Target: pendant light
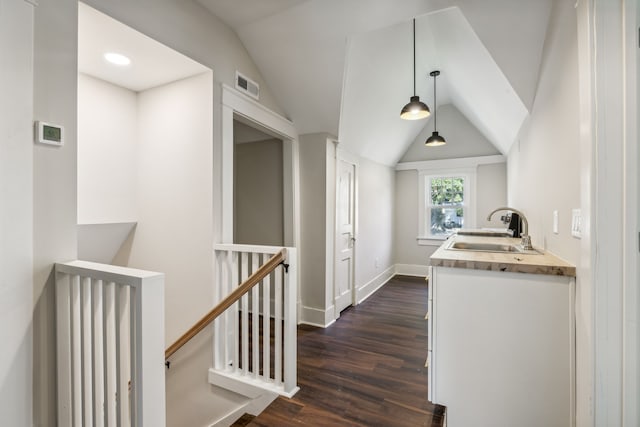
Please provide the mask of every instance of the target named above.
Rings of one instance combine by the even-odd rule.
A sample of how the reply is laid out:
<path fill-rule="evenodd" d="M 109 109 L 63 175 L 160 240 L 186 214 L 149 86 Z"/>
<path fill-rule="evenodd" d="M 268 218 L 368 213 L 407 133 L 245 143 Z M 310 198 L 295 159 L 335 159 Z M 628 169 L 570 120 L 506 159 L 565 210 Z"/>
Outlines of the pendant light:
<path fill-rule="evenodd" d="M 434 79 L 434 130 L 431 136 L 426 140 L 425 145 L 429 147 L 433 147 L 445 145 L 446 141 L 437 131 L 437 113 L 436 90 L 436 76 L 440 75 L 440 71 L 436 70 L 429 73 Z"/>
<path fill-rule="evenodd" d="M 410 102 L 403 107 L 401 111 L 400 118 L 407 120 L 416 120 L 425 118 L 429 116 L 430 112 L 429 107 L 425 103 L 421 102 L 419 96 L 416 95 L 416 66 L 415 62 L 416 58 L 415 51 L 415 17 L 413 20 L 413 83 L 414 95 L 410 97 Z"/>

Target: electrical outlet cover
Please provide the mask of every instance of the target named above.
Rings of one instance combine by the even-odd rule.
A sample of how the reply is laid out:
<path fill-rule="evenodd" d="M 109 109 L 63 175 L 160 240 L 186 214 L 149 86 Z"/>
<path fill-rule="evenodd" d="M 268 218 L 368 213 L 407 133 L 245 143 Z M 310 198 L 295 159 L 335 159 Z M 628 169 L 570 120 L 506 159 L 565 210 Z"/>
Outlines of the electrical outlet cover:
<path fill-rule="evenodd" d="M 554 234 L 558 234 L 559 232 L 559 215 L 557 210 L 554 210 L 553 213 L 553 232 Z"/>

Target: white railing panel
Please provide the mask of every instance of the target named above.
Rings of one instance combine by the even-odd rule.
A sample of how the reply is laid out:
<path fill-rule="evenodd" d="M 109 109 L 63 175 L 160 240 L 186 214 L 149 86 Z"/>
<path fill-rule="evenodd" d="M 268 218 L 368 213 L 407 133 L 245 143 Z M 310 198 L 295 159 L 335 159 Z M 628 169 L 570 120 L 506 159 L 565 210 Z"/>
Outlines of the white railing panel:
<path fill-rule="evenodd" d="M 58 425 L 71 426 L 165 426 L 164 319 L 164 275 L 156 273 L 81 261 L 56 264 L 56 284 L 58 407 Z"/>
<path fill-rule="evenodd" d="M 213 345 L 233 348 L 231 359 L 234 366 L 230 369 L 220 363 L 221 352 L 214 351 L 214 371 L 219 372 L 222 377 L 213 374 L 210 378 L 235 378 L 240 381 L 268 389 L 290 397 L 297 391 L 296 378 L 297 288 L 296 253 L 295 248 L 272 247 L 247 245 L 214 244 L 216 277 L 223 281 L 216 284 L 219 288 L 218 299 L 227 295 L 254 272 L 272 256 L 285 248 L 288 273 L 283 266 L 279 266 L 219 318 L 217 329 L 225 322 L 227 326 L 226 339 L 216 338 Z M 226 270 L 231 274 L 225 275 Z"/>

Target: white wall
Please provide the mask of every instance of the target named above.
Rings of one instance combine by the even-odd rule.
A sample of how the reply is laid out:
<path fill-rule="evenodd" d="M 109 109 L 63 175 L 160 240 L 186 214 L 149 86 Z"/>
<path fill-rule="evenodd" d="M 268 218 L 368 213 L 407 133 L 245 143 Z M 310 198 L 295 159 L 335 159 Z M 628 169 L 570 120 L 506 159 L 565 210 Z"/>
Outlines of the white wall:
<path fill-rule="evenodd" d="M 441 159 L 495 155 L 501 154 L 484 135 L 452 104 L 446 104 L 438 107 L 438 133 L 446 139 L 447 145 L 427 148 L 424 144 L 426 140 L 432 133 L 434 129 L 434 117 L 433 113 L 425 122 L 424 127 L 401 158 L 400 162 L 406 162 Z"/>
<path fill-rule="evenodd" d="M 284 218 L 283 147 L 282 140 L 274 139 L 261 141 L 235 144 L 234 149 L 234 243 L 279 246 L 284 246 Z"/>
<path fill-rule="evenodd" d="M 529 232 L 532 237 L 534 246 L 542 246 L 577 266 L 581 272 L 580 241 L 570 235 L 571 209 L 580 207 L 582 190 L 580 180 L 582 168 L 589 167 L 581 158 L 579 111 L 580 106 L 576 12 L 571 2 L 555 1 L 552 11 L 544 49 L 539 81 L 530 119 L 521 132 L 519 140 L 513 145 L 508 158 L 508 197 L 510 205 L 523 210 L 529 221 Z M 592 378 L 590 291 L 586 289 L 579 274 L 577 278 L 576 297 L 577 395 L 577 425 L 590 425 L 592 418 Z M 556 236 L 552 231 L 553 210 L 559 211 L 559 232 Z M 585 225 L 589 219 L 585 216 Z"/>
<path fill-rule="evenodd" d="M 394 259 L 397 264 L 418 265 L 426 266 L 430 263 L 428 259 L 438 247 L 436 246 L 418 245 L 416 238 L 419 236 L 419 221 L 418 217 L 419 201 L 419 195 L 418 170 L 396 171 L 394 208 L 395 206 L 394 224 Z"/>
<path fill-rule="evenodd" d="M 357 178 L 358 182 L 357 197 L 357 227 L 355 251 L 355 283 L 357 290 L 357 297 L 359 301 L 368 295 L 388 277 L 390 273 L 389 269 L 395 263 L 393 253 L 395 186 L 395 169 L 388 167 L 360 157 L 357 168 Z"/>
<path fill-rule="evenodd" d="M 476 184 L 476 227 L 480 228 L 485 227 L 505 227 L 499 220 L 499 217 L 494 216 L 491 221 L 487 221 L 487 216 L 493 209 L 507 205 L 507 170 L 506 163 L 496 163 L 494 164 L 479 165 L 477 169 Z"/>
<path fill-rule="evenodd" d="M 33 426 L 32 407 L 32 326 L 31 319 L 33 303 L 33 159 L 32 119 L 33 114 L 33 58 L 31 49 L 33 40 L 33 6 L 21 0 L 0 0 L 0 70 L 0 164 L 0 246 L 0 340 L 2 347 L 0 354 L 0 415 L 3 425 L 20 426 Z"/>
<path fill-rule="evenodd" d="M 530 118 L 510 152 L 508 158 L 508 197 L 510 205 L 523 211 L 529 220 L 529 232 L 535 245 L 544 247 L 571 262 L 578 263 L 579 241 L 570 235 L 571 209 L 580 207 L 579 108 L 576 17 L 574 9 L 563 2 L 555 2 L 544 50 L 539 84 Z M 552 229 L 553 210 L 559 210 L 559 234 L 553 234 Z"/>
<path fill-rule="evenodd" d="M 327 302 L 333 299 L 333 289 L 327 287 L 326 278 L 326 195 L 326 156 L 328 135 L 324 134 L 307 134 L 299 137 L 300 200 L 300 253 L 299 257 L 300 269 L 300 289 L 302 306 L 316 310 L 325 311 L 328 307 Z"/>
<path fill-rule="evenodd" d="M 65 147 L 55 150 L 48 147 L 34 147 L 33 198 L 34 202 L 33 241 L 35 310 L 34 315 L 33 411 L 34 425 L 55 426 L 55 326 L 52 270 L 54 262 L 77 258 L 77 197 L 76 164 L 77 70 L 77 14 L 78 4 L 76 0 L 40 1 L 35 11 L 34 52 L 34 118 L 65 126 L 66 136 Z M 216 70 L 216 81 L 232 85 L 236 68 L 261 84 L 261 103 L 278 112 L 278 107 L 254 64 L 234 32 L 195 2 L 144 0 L 134 2 L 105 0 L 88 0 L 88 4 L 164 43 L 207 66 Z M 220 109 L 214 111 L 214 132 L 219 133 Z M 216 408 L 224 414 L 229 408 Z M 219 104 L 219 97 L 213 100 Z"/>
<path fill-rule="evenodd" d="M 419 187 L 417 170 L 402 170 L 396 172 L 395 197 L 394 242 L 394 255 L 395 263 L 400 264 L 427 266 L 429 257 L 435 252 L 439 245 L 419 245 L 416 239 L 419 235 L 418 198 Z M 497 207 L 506 205 L 507 195 L 506 163 L 501 163 L 478 165 L 476 172 L 476 209 L 475 213 L 476 227 L 502 227 L 503 225 L 494 218 L 491 222 L 486 221 L 487 214 Z"/>
<path fill-rule="evenodd" d="M 137 185 L 139 222 L 131 246 L 128 263 L 131 267 L 165 272 L 166 326 L 165 334 L 168 343 L 177 337 L 212 305 L 212 248 L 212 181 L 212 102 L 211 98 L 212 84 L 211 73 L 199 75 L 140 92 L 138 108 L 138 177 L 131 185 Z"/>
<path fill-rule="evenodd" d="M 210 72 L 140 92 L 138 96 L 138 174 L 137 178 L 138 224 L 127 251 L 129 267 L 165 272 L 165 346 L 169 346 L 175 340 L 213 307 L 212 243 L 213 239 L 212 172 L 213 164 L 212 146 L 213 118 L 212 91 L 213 80 Z M 199 339 L 187 346 L 183 353 L 174 358 L 172 369 L 167 372 L 167 413 L 168 425 L 182 425 L 186 417 L 211 421 L 218 414 L 227 412 L 226 405 L 237 405 L 236 398 L 220 390 L 217 396 L 213 396 L 206 375 L 212 359 L 211 336 L 208 329 Z"/>
<path fill-rule="evenodd" d="M 137 93 L 85 74 L 79 73 L 78 81 L 78 224 L 91 224 L 121 222 L 133 222 L 137 220 L 136 186 L 132 185 L 137 179 L 138 148 L 137 143 Z"/>
<path fill-rule="evenodd" d="M 56 409 L 55 404 L 56 389 L 55 372 L 55 318 L 53 266 L 55 262 L 77 259 L 77 221 L 76 147 L 77 135 L 77 0 L 41 1 L 35 9 L 34 34 L 34 119 L 63 125 L 65 129 L 65 147 L 33 146 L 33 278 L 34 282 L 33 369 L 33 424 L 37 426 L 55 426 Z"/>

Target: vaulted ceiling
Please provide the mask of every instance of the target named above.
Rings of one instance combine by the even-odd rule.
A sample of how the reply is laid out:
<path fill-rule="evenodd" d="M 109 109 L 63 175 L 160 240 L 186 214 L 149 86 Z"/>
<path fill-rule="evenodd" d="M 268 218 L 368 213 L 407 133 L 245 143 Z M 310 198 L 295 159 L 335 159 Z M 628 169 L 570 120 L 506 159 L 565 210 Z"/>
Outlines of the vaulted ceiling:
<path fill-rule="evenodd" d="M 452 104 L 502 153 L 507 153 L 533 103 L 552 0 L 335 0 L 197 0 L 236 31 L 282 108 L 293 121 L 300 133 L 325 132 L 335 134 L 347 150 L 384 164 L 394 165 L 425 127 L 425 121 L 404 121 L 399 118 L 399 111 L 413 93 L 413 72 L 411 20 L 416 17 L 416 93 L 433 108 L 433 82 L 428 73 L 438 68 L 442 73 L 438 80 L 438 105 Z"/>

